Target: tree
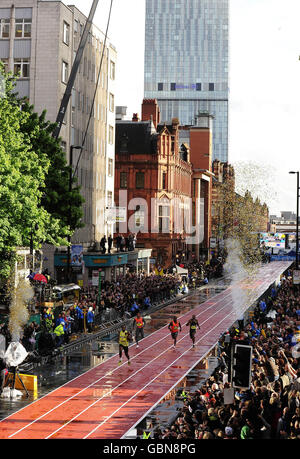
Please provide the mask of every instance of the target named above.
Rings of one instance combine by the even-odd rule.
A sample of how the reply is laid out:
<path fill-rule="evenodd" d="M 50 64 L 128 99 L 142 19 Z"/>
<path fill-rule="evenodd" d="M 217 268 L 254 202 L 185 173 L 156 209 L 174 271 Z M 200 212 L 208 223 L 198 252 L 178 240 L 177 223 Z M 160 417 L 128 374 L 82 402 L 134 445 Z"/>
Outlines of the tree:
<path fill-rule="evenodd" d="M 46 120 L 46 111 L 44 110 L 40 116 L 34 112 L 34 107 L 30 105 L 26 100 L 22 106 L 22 110 L 29 115 L 27 122 L 22 125 L 21 129 L 24 134 L 30 137 L 33 149 L 39 155 L 45 154 L 50 162 L 48 170 L 45 177 L 45 184 L 41 201 L 41 205 L 55 218 L 60 220 L 62 228 L 70 226 L 71 234 L 78 228 L 83 227 L 82 218 L 83 214 L 82 207 L 84 200 L 80 193 L 80 188 L 77 184 L 77 178 L 73 176 L 72 185 L 72 192 L 69 191 L 70 166 L 67 164 L 65 152 L 61 149 L 61 139 L 57 140 L 51 136 L 55 128 L 55 123 L 51 123 Z M 69 207 L 71 204 L 71 219 L 69 222 Z"/>
<path fill-rule="evenodd" d="M 4 86 L 4 92 L 0 100 L 0 245 L 0 276 L 9 277 L 11 269 L 11 254 L 15 252 L 15 248 L 19 246 L 29 246 L 32 237 L 37 248 L 46 241 L 55 245 L 62 245 L 67 243 L 66 238 L 69 234 L 68 227 L 54 213 L 50 213 L 42 204 L 43 194 L 46 190 L 46 179 L 51 163 L 49 156 L 40 147 L 36 152 L 33 146 L 35 139 L 41 139 L 45 134 L 38 123 L 32 124 L 30 132 L 25 130 L 31 122 L 29 110 L 20 110 L 20 101 L 12 94 L 14 87 L 14 80 L 10 74 L 6 75 L 1 64 L 0 72 Z"/>
<path fill-rule="evenodd" d="M 226 178 L 223 183 L 217 183 L 216 193 L 217 197 L 214 206 L 214 212 L 213 223 L 217 233 L 216 235 L 219 240 L 222 239 L 226 241 L 235 241 L 239 248 L 239 257 L 242 264 L 245 268 L 251 270 L 254 265 L 262 260 L 262 251 L 260 251 L 258 234 L 262 226 L 262 220 L 268 212 L 266 205 L 262 205 L 258 199 L 254 200 L 251 194 L 247 189 L 243 196 L 235 192 L 235 185 L 234 174 Z"/>

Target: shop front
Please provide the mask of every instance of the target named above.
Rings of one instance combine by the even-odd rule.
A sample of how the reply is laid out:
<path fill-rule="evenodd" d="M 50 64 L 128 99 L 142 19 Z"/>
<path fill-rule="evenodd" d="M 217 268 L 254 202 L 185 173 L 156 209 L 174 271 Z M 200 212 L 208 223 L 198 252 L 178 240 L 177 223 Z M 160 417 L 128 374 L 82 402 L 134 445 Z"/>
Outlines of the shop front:
<path fill-rule="evenodd" d="M 119 275 L 124 275 L 126 272 L 126 266 L 128 262 L 128 253 L 116 254 L 109 254 L 105 255 L 97 253 L 88 252 L 83 254 L 83 261 L 80 266 L 71 265 L 71 281 L 81 286 L 81 287 L 96 286 L 99 284 L 99 276 L 101 281 L 109 280 L 108 281 L 114 280 Z M 54 255 L 54 264 L 57 282 L 61 283 L 65 282 L 67 271 L 67 253 L 59 253 Z"/>
<path fill-rule="evenodd" d="M 94 286 L 98 285 L 100 275 L 100 282 L 116 280 L 117 277 L 121 275 L 125 275 L 126 271 L 126 266 L 128 262 L 128 254 L 126 253 L 102 255 L 103 254 L 84 254 L 84 261 L 85 271 L 84 282 L 85 286 Z"/>
<path fill-rule="evenodd" d="M 77 265 L 71 264 L 71 282 L 78 284 L 81 287 L 87 287 L 98 286 L 100 282 L 116 280 L 120 276 L 125 275 L 130 268 L 137 273 L 142 273 L 149 274 L 150 268 L 151 249 L 138 249 L 138 250 L 127 252 L 120 252 L 109 254 L 102 254 L 90 252 L 83 253 L 81 265 Z M 58 253 L 54 255 L 56 279 L 58 283 L 65 283 L 67 274 L 67 253 Z"/>

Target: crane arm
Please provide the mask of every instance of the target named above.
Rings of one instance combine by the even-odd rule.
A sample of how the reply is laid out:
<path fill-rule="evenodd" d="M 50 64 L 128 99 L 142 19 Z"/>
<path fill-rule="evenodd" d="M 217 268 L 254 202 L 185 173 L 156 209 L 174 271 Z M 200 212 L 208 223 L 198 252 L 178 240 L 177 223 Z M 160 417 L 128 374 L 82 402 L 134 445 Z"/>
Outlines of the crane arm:
<path fill-rule="evenodd" d="M 92 24 L 93 20 L 98 4 L 99 0 L 94 0 L 87 20 L 85 26 L 80 42 L 73 64 L 70 75 L 67 85 L 60 107 L 56 120 L 57 125 L 55 129 L 52 134 L 55 139 L 58 139 L 62 125 L 67 109 L 70 98 L 72 94 L 72 91 L 78 71 L 88 37 Z"/>

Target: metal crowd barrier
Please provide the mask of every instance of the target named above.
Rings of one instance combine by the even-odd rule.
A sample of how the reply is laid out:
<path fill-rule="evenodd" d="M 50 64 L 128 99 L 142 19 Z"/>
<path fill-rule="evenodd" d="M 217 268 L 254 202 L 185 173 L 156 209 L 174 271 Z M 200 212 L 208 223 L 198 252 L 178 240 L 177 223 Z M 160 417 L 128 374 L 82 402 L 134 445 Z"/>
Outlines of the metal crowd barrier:
<path fill-rule="evenodd" d="M 43 357 L 42 355 L 39 362 L 33 362 L 22 364 L 22 370 L 31 371 L 34 367 L 44 365 L 52 361 L 58 360 L 63 356 L 69 355 L 76 351 L 80 350 L 84 345 L 90 344 L 94 341 L 99 341 L 111 334 L 119 331 L 123 324 L 128 325 L 132 323 L 132 318 L 126 317 L 128 318 L 118 318 L 101 323 L 97 327 L 97 331 L 85 335 L 74 341 L 64 345 L 50 354 Z M 195 289 L 189 289 L 189 292 L 185 294 L 174 294 L 167 300 L 151 305 L 151 307 L 141 312 L 143 316 L 151 314 L 164 307 L 175 302 L 179 302 L 194 294 L 197 290 L 208 287 L 208 285 L 204 285 Z M 221 279 L 218 279 L 219 282 Z"/>

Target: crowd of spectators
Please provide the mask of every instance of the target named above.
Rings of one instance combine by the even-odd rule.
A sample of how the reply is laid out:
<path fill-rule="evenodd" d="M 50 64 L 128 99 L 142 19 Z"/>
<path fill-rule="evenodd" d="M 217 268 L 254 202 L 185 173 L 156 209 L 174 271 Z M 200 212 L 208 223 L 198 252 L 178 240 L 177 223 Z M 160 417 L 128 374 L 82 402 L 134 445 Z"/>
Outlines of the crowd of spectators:
<path fill-rule="evenodd" d="M 131 273 L 130 272 L 125 275 L 119 277 L 114 281 L 104 281 L 101 291 L 100 304 L 100 314 L 105 308 L 115 309 L 120 317 L 123 317 L 126 312 L 132 313 L 144 310 L 157 303 L 169 299 L 173 296 L 177 295 L 181 281 L 178 276 L 170 274 L 165 274 L 162 276 L 151 273 L 151 275 Z"/>
<path fill-rule="evenodd" d="M 127 272 L 124 276 L 120 276 L 115 280 L 102 282 L 100 296 L 98 286 L 91 286 L 81 289 L 78 301 L 76 301 L 65 310 L 61 309 L 59 314 L 50 307 L 46 307 L 41 311 L 40 324 L 33 321 L 25 326 L 21 341 L 28 352 L 44 348 L 46 352 L 69 342 L 72 336 L 85 332 L 91 333 L 95 327 L 96 317 L 101 323 L 107 316 L 105 312 L 109 311 L 109 317 L 122 318 L 135 315 L 138 311 L 142 312 L 152 306 L 175 297 L 179 294 L 188 292 L 189 288 L 195 288 L 208 282 L 209 278 L 221 276 L 222 272 L 220 260 L 213 258 L 210 264 L 199 261 L 183 265 L 188 271 L 188 276 L 180 276 L 172 270 L 161 275 L 154 271 L 149 274 L 144 273 Z M 7 324 L 0 324 L 0 333 L 6 336 L 6 346 L 10 343 L 11 338 Z"/>
<path fill-rule="evenodd" d="M 225 260 L 222 258 L 213 256 L 210 262 L 206 262 L 199 260 L 194 261 L 189 263 L 185 263 L 181 266 L 188 270 L 188 276 L 187 282 L 189 287 L 198 287 L 209 282 L 209 280 L 222 277 L 223 273 L 223 267 Z"/>
<path fill-rule="evenodd" d="M 161 439 L 300 439 L 300 353 L 298 349 L 300 322 L 300 306 L 299 287 L 293 284 L 291 277 L 282 279 L 277 289 L 273 288 L 269 297 L 257 304 L 252 321 L 246 324 L 239 322 L 239 328 L 233 327 L 221 337 L 219 344 L 219 364 L 209 379 L 195 392 L 187 395 L 176 421 L 164 429 L 158 425 L 154 430 L 154 438 Z M 230 347 L 235 342 L 253 345 L 251 389 L 234 389 L 233 403 L 224 403 L 224 389 L 232 387 L 228 379 Z"/>

